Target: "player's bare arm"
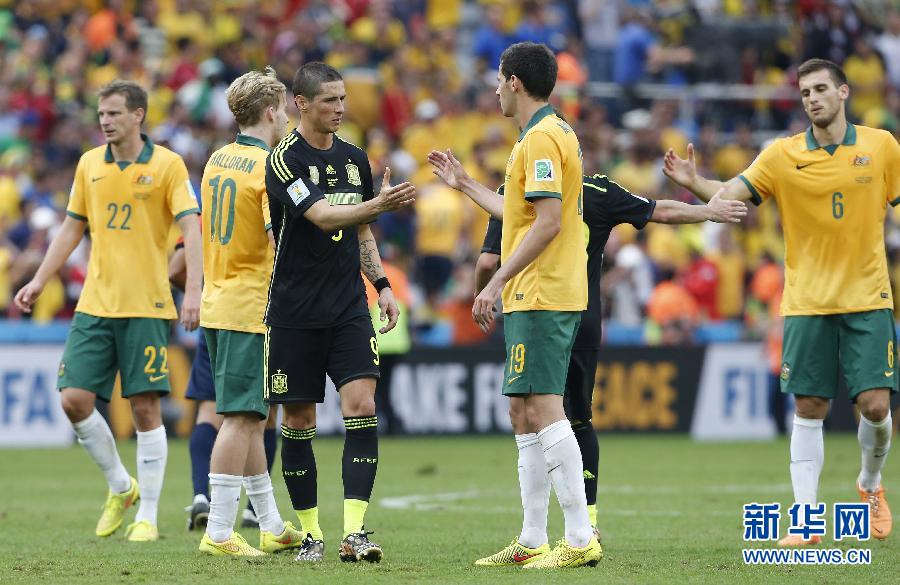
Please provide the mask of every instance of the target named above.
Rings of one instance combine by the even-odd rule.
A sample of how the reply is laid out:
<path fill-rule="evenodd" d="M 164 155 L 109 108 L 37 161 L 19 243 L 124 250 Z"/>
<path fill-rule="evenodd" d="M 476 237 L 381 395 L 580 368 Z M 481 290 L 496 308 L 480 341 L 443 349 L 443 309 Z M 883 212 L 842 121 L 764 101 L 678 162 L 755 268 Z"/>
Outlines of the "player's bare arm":
<path fill-rule="evenodd" d="M 385 170 L 381 189 L 378 195 L 372 199 L 357 205 L 339 205 L 333 206 L 326 200 L 320 200 L 315 203 L 304 213 L 305 217 L 323 231 L 330 232 L 347 227 L 370 222 L 383 213 L 397 210 L 412 204 L 415 200 L 416 189 L 410 182 L 404 182 L 394 186 L 390 186 L 390 167 Z"/>
<path fill-rule="evenodd" d="M 187 214 L 177 221 L 182 231 L 184 242 L 186 273 L 184 295 L 182 302 L 180 320 L 186 330 L 192 331 L 199 326 L 199 318 L 202 287 L 202 245 L 199 225 L 194 214 Z"/>
<path fill-rule="evenodd" d="M 186 264 L 184 248 L 179 246 L 172 255 L 169 260 L 168 274 L 170 283 L 178 289 L 183 291 L 186 283 Z"/>
<path fill-rule="evenodd" d="M 657 223 L 678 224 L 699 223 L 705 221 L 710 221 L 718 223 L 739 223 L 747 214 L 747 206 L 743 201 L 723 199 L 720 193 L 716 193 L 706 205 L 694 205 L 672 200 L 658 200 L 650 220 Z"/>
<path fill-rule="evenodd" d="M 378 280 L 387 277 L 382 265 L 376 241 L 369 225 L 365 224 L 360 226 L 358 235 L 361 271 L 374 286 Z M 380 321 L 388 321 L 386 325 L 379 329 L 380 334 L 385 334 L 394 328 L 399 317 L 399 308 L 390 286 L 386 286 L 379 291 L 378 303 L 380 311 Z"/>
<path fill-rule="evenodd" d="M 475 267 L 475 295 L 481 292 L 499 268 L 500 255 L 482 251 L 477 260 Z"/>
<path fill-rule="evenodd" d="M 450 149 L 446 151 L 431 151 L 426 159 L 433 167 L 432 172 L 449 186 L 464 193 L 493 217 L 499 220 L 503 219 L 503 199 L 498 193 L 488 188 L 468 175 L 461 163 L 455 157 Z"/>
<path fill-rule="evenodd" d="M 42 292 L 48 279 L 53 275 L 57 273 L 82 239 L 86 226 L 86 222 L 67 215 L 58 233 L 51 243 L 45 256 L 32 280 L 18 291 L 14 299 L 15 306 L 26 313 L 30 313 L 33 305 Z"/>
<path fill-rule="evenodd" d="M 663 173 L 675 183 L 689 190 L 704 202 L 709 202 L 715 194 L 721 192 L 721 199 L 747 201 L 751 199 L 752 194 L 743 182 L 737 177 L 725 182 L 705 178 L 697 173 L 693 144 L 687 144 L 687 159 L 681 159 L 670 147 L 664 156 Z"/>
<path fill-rule="evenodd" d="M 537 258 L 540 254 L 560 232 L 562 203 L 558 198 L 539 198 L 534 203 L 536 217 L 521 243 L 490 280 L 476 298 L 473 307 L 473 318 L 484 332 L 488 331 L 494 319 L 495 305 L 506 283 Z"/>

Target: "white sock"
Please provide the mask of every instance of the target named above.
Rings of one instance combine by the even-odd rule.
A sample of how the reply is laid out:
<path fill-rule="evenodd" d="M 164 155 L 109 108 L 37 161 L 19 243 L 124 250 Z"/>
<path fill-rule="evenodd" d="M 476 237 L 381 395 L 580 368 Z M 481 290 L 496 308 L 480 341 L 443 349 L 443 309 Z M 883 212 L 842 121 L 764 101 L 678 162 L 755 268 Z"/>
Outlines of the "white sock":
<path fill-rule="evenodd" d="M 115 440 L 107 423 L 96 409 L 86 419 L 72 424 L 79 443 L 85 448 L 92 459 L 102 470 L 106 478 L 110 491 L 114 493 L 121 493 L 129 490 L 131 486 L 131 480 L 127 471 L 124 467 L 117 451 Z"/>
<path fill-rule="evenodd" d="M 516 442 L 518 449 L 518 473 L 523 511 L 523 526 L 519 539 L 519 543 L 529 548 L 536 548 L 548 542 L 547 531 L 547 517 L 549 504 L 550 482 L 540 441 L 535 433 L 515 435 Z"/>
<path fill-rule="evenodd" d="M 881 483 L 881 471 L 891 444 L 892 426 L 892 418 L 889 410 L 886 418 L 879 422 L 872 422 L 861 415 L 858 431 L 858 439 L 862 453 L 862 467 L 858 480 L 861 487 L 869 491 L 875 491 Z"/>
<path fill-rule="evenodd" d="M 209 473 L 210 509 L 207 525 L 206 532 L 213 541 L 222 542 L 230 538 L 233 531 L 239 504 L 243 476 Z"/>
<path fill-rule="evenodd" d="M 167 459 L 167 444 L 165 427 L 161 426 L 153 430 L 144 432 L 137 431 L 137 460 L 138 480 L 140 491 L 140 505 L 135 517 L 135 522 L 146 520 L 155 525 L 157 524 L 157 512 L 164 476 Z"/>
<path fill-rule="evenodd" d="M 817 503 L 817 489 L 819 477 L 824 461 L 823 420 L 819 419 L 807 419 L 794 415 L 790 446 L 790 469 L 795 503 Z"/>
<path fill-rule="evenodd" d="M 260 530 L 268 531 L 277 536 L 283 533 L 285 525 L 278 510 L 270 477 L 268 472 L 253 476 L 247 476 L 243 478 L 243 484 L 258 519 Z"/>
<path fill-rule="evenodd" d="M 583 479 L 582 459 L 580 449 L 568 420 L 563 419 L 552 424 L 539 431 L 537 435 L 543 449 L 546 465 L 552 485 L 564 514 L 566 540 L 571 547 L 582 548 L 587 546 L 593 535 L 587 508 Z"/>

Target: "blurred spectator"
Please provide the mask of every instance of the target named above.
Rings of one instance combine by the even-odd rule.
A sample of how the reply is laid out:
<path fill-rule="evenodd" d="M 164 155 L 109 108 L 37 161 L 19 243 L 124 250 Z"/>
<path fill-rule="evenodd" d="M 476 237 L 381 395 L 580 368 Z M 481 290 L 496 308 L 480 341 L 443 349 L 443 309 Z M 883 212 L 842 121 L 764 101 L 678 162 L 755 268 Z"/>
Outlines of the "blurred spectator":
<path fill-rule="evenodd" d="M 613 72 L 614 54 L 619 32 L 621 0 L 579 0 L 578 7 L 584 41 L 589 74 L 591 81 L 608 82 L 613 81 Z"/>
<path fill-rule="evenodd" d="M 883 62 L 866 38 L 860 37 L 855 42 L 855 53 L 847 58 L 844 64 L 844 70 L 851 88 L 849 108 L 851 115 L 857 120 L 862 120 L 868 112 L 883 109 L 884 103 L 884 92 L 886 77 Z"/>
<path fill-rule="evenodd" d="M 885 30 L 874 40 L 874 45 L 880 53 L 887 68 L 889 83 L 896 89 L 900 90 L 900 10 L 895 8 L 888 12 Z"/>

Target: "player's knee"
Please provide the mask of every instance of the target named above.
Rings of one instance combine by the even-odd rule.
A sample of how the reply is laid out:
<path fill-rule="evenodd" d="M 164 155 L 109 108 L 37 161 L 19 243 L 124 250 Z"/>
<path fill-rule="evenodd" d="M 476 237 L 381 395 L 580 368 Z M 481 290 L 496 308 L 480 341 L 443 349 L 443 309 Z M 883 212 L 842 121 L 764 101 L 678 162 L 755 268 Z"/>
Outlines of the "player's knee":
<path fill-rule="evenodd" d="M 79 422 L 90 416 L 94 409 L 94 403 L 82 397 L 65 391 L 61 395 L 61 405 L 68 419 L 74 423 Z"/>
<path fill-rule="evenodd" d="M 801 418 L 818 420 L 826 418 L 830 400 L 812 396 L 798 396 L 795 400 L 795 414 Z"/>
<path fill-rule="evenodd" d="M 132 413 L 135 425 L 139 431 L 148 431 L 158 427 L 161 423 L 161 414 L 158 396 L 142 396 L 131 399 L 131 405 Z"/>
<path fill-rule="evenodd" d="M 345 404 L 344 415 L 348 417 L 370 416 L 374 416 L 376 412 L 376 408 L 374 396 L 368 397 L 360 397 Z"/>
<path fill-rule="evenodd" d="M 283 422 L 288 428 L 301 430 L 311 428 L 316 425 L 316 415 L 315 404 L 294 404 L 290 405 L 285 405 L 284 411 Z"/>
<path fill-rule="evenodd" d="M 874 400 L 860 405 L 860 412 L 863 417 L 872 422 L 881 422 L 888 416 L 889 410 L 889 401 L 885 400 Z"/>
<path fill-rule="evenodd" d="M 515 434 L 525 434 L 531 432 L 526 415 L 526 413 L 523 400 L 514 399 L 510 401 L 509 415 L 512 427 Z"/>

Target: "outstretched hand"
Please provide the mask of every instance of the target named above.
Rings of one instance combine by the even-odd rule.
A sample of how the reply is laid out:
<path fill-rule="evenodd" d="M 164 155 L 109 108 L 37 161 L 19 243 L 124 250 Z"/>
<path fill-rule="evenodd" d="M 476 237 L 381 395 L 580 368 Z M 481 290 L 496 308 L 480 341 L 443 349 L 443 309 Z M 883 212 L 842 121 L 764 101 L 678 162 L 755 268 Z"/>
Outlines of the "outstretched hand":
<path fill-rule="evenodd" d="M 721 199 L 726 189 L 723 187 L 717 191 L 707 204 L 707 206 L 711 214 L 710 220 L 719 223 L 738 223 L 748 214 L 747 205 L 742 201 Z"/>
<path fill-rule="evenodd" d="M 664 157 L 663 172 L 670 180 L 683 187 L 688 188 L 693 184 L 697 176 L 693 144 L 689 143 L 687 146 L 687 159 L 683 159 L 676 155 L 673 149 L 669 148 Z"/>
<path fill-rule="evenodd" d="M 394 186 L 390 186 L 391 168 L 386 166 L 383 178 L 381 190 L 378 195 L 381 205 L 382 211 L 392 211 L 406 206 L 411 204 L 415 201 L 416 189 L 410 182 L 404 182 Z"/>
<path fill-rule="evenodd" d="M 449 148 L 445 151 L 432 150 L 427 156 L 427 160 L 433 166 L 432 173 L 453 189 L 461 190 L 462 186 L 468 175 L 459 160 L 455 157 Z"/>

